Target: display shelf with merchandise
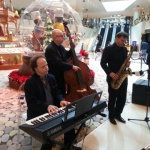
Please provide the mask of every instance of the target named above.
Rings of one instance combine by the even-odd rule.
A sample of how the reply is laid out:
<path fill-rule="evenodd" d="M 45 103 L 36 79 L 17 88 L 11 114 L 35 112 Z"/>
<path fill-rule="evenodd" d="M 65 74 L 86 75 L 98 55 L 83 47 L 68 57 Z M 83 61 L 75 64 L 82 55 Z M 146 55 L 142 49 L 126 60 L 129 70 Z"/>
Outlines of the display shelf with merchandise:
<path fill-rule="evenodd" d="M 20 67 L 22 64 L 22 56 L 27 53 L 32 51 L 27 47 L 23 47 L 20 43 L 21 42 L 0 42 L 0 57 L 2 57 L 4 61 L 2 61 L 4 62 L 0 64 L 0 70 L 16 69 L 20 68 Z"/>

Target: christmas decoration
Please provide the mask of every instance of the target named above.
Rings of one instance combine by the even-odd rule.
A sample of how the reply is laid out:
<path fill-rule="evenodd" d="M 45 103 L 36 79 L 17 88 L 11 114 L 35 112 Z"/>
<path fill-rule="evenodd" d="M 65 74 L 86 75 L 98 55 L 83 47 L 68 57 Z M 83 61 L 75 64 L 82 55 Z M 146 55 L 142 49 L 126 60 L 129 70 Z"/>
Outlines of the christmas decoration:
<path fill-rule="evenodd" d="M 26 80 L 31 76 L 19 75 L 19 74 L 18 70 L 14 70 L 11 72 L 10 73 L 8 76 L 9 80 L 9 86 L 14 89 L 18 90 L 21 85 L 25 82 L 26 82 Z"/>
<path fill-rule="evenodd" d="M 32 41 L 34 48 L 35 51 L 39 51 L 43 50 L 43 46 L 44 40 L 45 39 L 44 32 L 46 28 L 41 25 L 42 23 L 40 11 L 34 11 L 30 13 L 32 20 L 34 20 L 35 26 L 34 28 Z"/>
<path fill-rule="evenodd" d="M 54 25 L 53 25 L 55 29 L 60 29 L 63 33 L 65 31 L 63 23 L 63 16 L 64 12 L 62 8 L 56 8 L 54 11 L 55 16 L 54 14 L 55 17 L 55 21 Z"/>
<path fill-rule="evenodd" d="M 16 15 L 18 15 L 18 11 L 16 9 L 15 14 Z"/>
<path fill-rule="evenodd" d="M 18 55 L 15 55 L 14 58 L 15 63 L 18 64 L 19 59 L 20 59 Z"/>
<path fill-rule="evenodd" d="M 1 55 L 0 58 L 0 65 L 3 65 L 5 61 Z"/>
<path fill-rule="evenodd" d="M 47 21 L 47 27 L 45 33 L 46 38 L 45 41 L 45 48 L 48 46 L 52 39 L 52 36 L 53 24 L 50 18 L 48 18 Z"/>

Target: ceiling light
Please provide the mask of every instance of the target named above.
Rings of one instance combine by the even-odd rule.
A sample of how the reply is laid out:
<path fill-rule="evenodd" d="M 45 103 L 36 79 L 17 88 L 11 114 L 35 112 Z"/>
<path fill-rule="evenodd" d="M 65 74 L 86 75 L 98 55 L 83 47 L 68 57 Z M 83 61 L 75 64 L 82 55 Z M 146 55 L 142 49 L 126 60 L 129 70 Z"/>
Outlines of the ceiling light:
<path fill-rule="evenodd" d="M 102 3 L 107 12 L 118 11 L 123 11 L 124 10 L 134 2 L 137 0 L 121 0 L 107 1 L 109 0 L 105 1 L 107 0 L 102 0 Z"/>

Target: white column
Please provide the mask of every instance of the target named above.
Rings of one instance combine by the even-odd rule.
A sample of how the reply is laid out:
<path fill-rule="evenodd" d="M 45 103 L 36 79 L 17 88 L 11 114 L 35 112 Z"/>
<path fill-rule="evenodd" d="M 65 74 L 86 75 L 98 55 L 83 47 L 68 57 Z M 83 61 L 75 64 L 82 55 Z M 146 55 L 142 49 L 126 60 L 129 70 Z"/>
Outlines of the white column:
<path fill-rule="evenodd" d="M 124 30 L 124 25 L 121 24 L 121 32 L 125 31 Z"/>
<path fill-rule="evenodd" d="M 102 23 L 99 23 L 98 35 L 99 34 L 100 34 L 102 27 L 103 26 Z"/>
<path fill-rule="evenodd" d="M 134 21 L 137 19 L 139 19 L 139 17 L 141 14 L 143 10 L 143 8 L 139 7 L 135 8 L 133 8 L 134 13 L 133 14 L 133 24 L 134 26 Z"/>
<path fill-rule="evenodd" d="M 93 48 L 94 52 L 96 49 L 96 48 L 98 40 L 97 39 L 97 35 L 96 37 Z M 98 34 L 100 34 L 102 27 L 103 26 L 102 23 L 100 23 L 98 31 Z"/>
<path fill-rule="evenodd" d="M 111 40 L 111 44 L 113 44 L 115 39 L 116 29 L 116 23 L 114 23 L 113 28 L 113 30 Z"/>
<path fill-rule="evenodd" d="M 96 28 L 96 24 L 97 22 L 96 18 L 93 18 L 92 21 L 93 27 Z"/>
<path fill-rule="evenodd" d="M 106 25 L 105 32 L 103 38 L 101 47 L 104 48 L 105 46 L 107 37 L 110 24 L 108 22 Z"/>

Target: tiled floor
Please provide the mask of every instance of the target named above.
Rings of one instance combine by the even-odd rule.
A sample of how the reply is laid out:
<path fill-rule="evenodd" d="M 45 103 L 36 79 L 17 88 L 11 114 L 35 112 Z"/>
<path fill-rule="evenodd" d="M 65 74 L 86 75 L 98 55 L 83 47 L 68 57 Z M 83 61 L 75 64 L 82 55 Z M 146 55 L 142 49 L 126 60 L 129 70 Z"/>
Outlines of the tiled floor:
<path fill-rule="evenodd" d="M 17 116 L 19 107 L 18 102 L 18 98 L 19 92 L 8 87 L 8 74 L 12 71 L 10 70 L 8 71 L 0 71 L 0 150 L 14 150 L 18 149 L 23 150 L 30 150 L 31 148 L 31 137 L 21 131 L 20 134 L 18 141 L 17 139 L 17 131 L 18 123 Z M 102 149 L 101 144 L 100 142 L 98 145 L 98 149 L 102 150 L 110 150 L 116 150 L 117 144 L 112 147 L 112 148 L 108 149 L 108 145 L 111 145 L 107 142 L 107 136 L 112 135 L 112 133 L 114 133 L 114 129 L 107 119 L 107 118 L 108 117 L 104 118 L 98 115 L 97 116 L 92 118 L 92 123 L 90 127 L 87 132 L 88 133 L 92 132 L 91 131 L 97 127 L 101 128 L 103 128 L 98 131 L 99 133 L 95 136 L 102 137 L 106 140 L 103 144 L 103 149 Z M 99 62 L 100 64 L 100 54 L 98 54 L 98 56 L 96 60 L 95 59 L 95 54 L 91 52 L 90 57 L 90 62 L 89 67 L 95 71 L 95 80 L 94 85 L 90 86 L 98 91 L 103 91 L 102 99 L 108 100 L 107 99 L 108 95 L 107 91 L 106 76 L 104 72 L 101 68 Z M 127 97 L 127 103 L 128 105 L 131 101 L 132 84 L 140 77 L 131 76 L 133 77 L 129 77 L 129 81 Z M 132 62 L 131 67 L 133 71 L 136 71 L 141 70 L 140 65 L 140 60 L 132 60 Z M 130 116 L 130 112 L 132 112 L 132 108 L 129 107 L 129 111 L 130 110 L 127 114 L 123 113 L 126 117 Z M 102 133 L 102 136 L 100 130 L 103 130 L 103 132 L 107 131 L 109 128 L 109 132 L 107 132 L 107 135 Z M 147 65 L 143 64 L 142 69 L 145 70 L 147 69 Z M 118 124 L 119 129 L 122 126 L 122 130 L 125 126 L 126 129 L 126 125 L 123 126 L 120 124 Z M 138 128 L 136 124 L 134 130 L 140 131 L 139 130 L 139 126 Z M 128 149 L 124 147 L 124 150 L 130 150 L 129 146 Z M 81 134 L 79 140 L 83 138 L 83 134 L 82 136 Z M 17 148 L 16 146 L 16 142 L 17 144 L 19 140 L 19 144 Z M 120 130 L 116 130 L 117 128 L 115 130 L 118 134 Z M 146 136 L 147 136 L 145 131 L 142 133 Z M 136 133 L 132 138 L 136 138 Z M 107 114 L 107 109 L 105 109 L 105 113 Z M 148 77 L 144 76 L 143 78 L 145 79 Z M 149 134 L 148 128 L 147 130 L 147 134 Z M 88 142 L 84 142 L 84 146 L 86 146 L 85 144 Z M 59 150 L 59 148 L 55 148 L 55 150 Z M 139 142 L 140 139 L 137 139 L 137 142 Z M 147 143 L 145 143 L 139 148 L 142 148 L 142 146 Z M 125 132 L 121 135 L 124 136 Z M 97 150 L 95 149 L 88 149 L 91 150 Z M 106 122 L 102 125 L 100 125 L 104 122 Z M 89 139 L 90 135 L 89 133 L 88 139 Z M 60 140 L 62 140 L 62 137 L 60 137 Z M 87 149 L 84 147 L 85 150 L 89 150 Z M 130 124 L 126 124 L 130 126 L 131 122 Z M 106 126 L 105 128 L 105 124 L 107 124 Z"/>
<path fill-rule="evenodd" d="M 106 122 L 97 128 L 88 135 L 86 137 L 83 144 L 83 150 L 140 150 L 150 144 L 150 130 L 149 130 L 146 122 L 140 121 L 127 121 L 126 124 L 125 124 L 118 122 L 117 121 L 117 126 L 115 125 L 110 124 L 109 120 L 108 122 L 107 120 Z M 128 118 L 145 119 L 145 114 L 146 110 L 145 106 L 143 106 L 135 104 L 130 103 L 125 107 L 122 117 L 127 120 Z M 82 145 L 82 142 L 77 145 Z M 150 110 L 149 113 L 150 115 Z"/>

